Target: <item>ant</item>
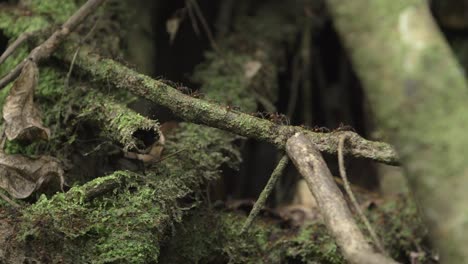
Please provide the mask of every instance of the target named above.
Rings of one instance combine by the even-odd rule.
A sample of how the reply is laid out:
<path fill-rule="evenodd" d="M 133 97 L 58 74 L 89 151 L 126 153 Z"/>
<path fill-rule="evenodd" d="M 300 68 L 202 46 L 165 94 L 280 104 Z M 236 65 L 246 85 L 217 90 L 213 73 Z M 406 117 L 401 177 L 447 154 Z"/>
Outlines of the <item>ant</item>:
<path fill-rule="evenodd" d="M 334 130 L 333 132 L 345 131 L 349 131 L 356 132 L 354 128 L 353 127 L 349 125 L 345 125 L 342 123 L 340 123 L 339 127 Z"/>
<path fill-rule="evenodd" d="M 326 127 L 313 126 L 315 127 L 311 129 L 313 130 L 312 131 L 320 133 L 329 133 L 330 131 L 330 129 Z"/>
<path fill-rule="evenodd" d="M 236 106 L 228 105 L 226 107 L 226 111 L 240 111 L 240 107 Z"/>
<path fill-rule="evenodd" d="M 276 112 L 277 113 L 272 113 L 268 114 L 268 118 L 274 123 L 280 125 L 289 125 L 290 123 L 289 119 L 283 114 L 278 113 Z"/>

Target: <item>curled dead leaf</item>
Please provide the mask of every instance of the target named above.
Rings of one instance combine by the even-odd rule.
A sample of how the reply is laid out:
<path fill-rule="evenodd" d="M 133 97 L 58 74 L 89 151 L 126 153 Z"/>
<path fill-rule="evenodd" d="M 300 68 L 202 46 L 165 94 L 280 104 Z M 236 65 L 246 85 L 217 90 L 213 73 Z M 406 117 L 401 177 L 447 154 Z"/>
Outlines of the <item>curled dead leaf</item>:
<path fill-rule="evenodd" d="M 50 134 L 50 130 L 43 126 L 39 109 L 34 103 L 34 91 L 37 85 L 39 73 L 38 68 L 35 62 L 28 60 L 24 66 L 20 75 L 14 83 L 5 102 L 3 109 L 3 117 L 5 121 L 5 133 L 9 141 L 10 140 L 32 141 L 40 139 L 48 140 Z"/>
<path fill-rule="evenodd" d="M 145 163 L 150 163 L 159 161 L 161 157 L 162 152 L 164 148 L 165 140 L 165 138 L 162 132 L 159 135 L 159 140 L 154 143 L 146 150 L 139 153 L 138 152 L 124 151 L 124 155 L 126 158 L 139 160 Z"/>
<path fill-rule="evenodd" d="M 179 17 L 175 16 L 171 18 L 169 18 L 166 22 L 166 30 L 169 35 L 170 39 L 170 43 L 174 43 L 173 42 L 177 34 L 181 21 L 181 20 Z"/>
<path fill-rule="evenodd" d="M 29 197 L 34 192 L 45 187 L 53 186 L 54 180 L 58 181 L 58 187 L 62 188 L 64 184 L 64 172 L 60 163 L 56 158 L 49 156 L 41 156 L 38 158 L 32 158 L 20 155 L 10 155 L 0 152 L 0 188 L 5 189 L 13 198 L 22 199 Z"/>
<path fill-rule="evenodd" d="M 244 76 L 249 80 L 251 79 L 259 72 L 262 67 L 262 63 L 261 62 L 256 60 L 251 60 L 253 61 L 249 61 L 244 64 Z"/>

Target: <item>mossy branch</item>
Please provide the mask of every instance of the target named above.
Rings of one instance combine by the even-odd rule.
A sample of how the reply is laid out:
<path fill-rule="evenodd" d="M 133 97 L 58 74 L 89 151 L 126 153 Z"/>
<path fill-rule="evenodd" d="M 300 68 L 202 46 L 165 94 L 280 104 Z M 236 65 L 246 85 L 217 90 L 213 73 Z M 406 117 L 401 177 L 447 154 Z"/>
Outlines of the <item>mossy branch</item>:
<path fill-rule="evenodd" d="M 160 138 L 159 125 L 157 121 L 146 118 L 122 104 L 116 101 L 111 97 L 102 93 L 93 91 L 88 93 L 83 99 L 84 105 L 79 116 L 97 122 L 108 137 L 123 145 L 124 150 L 136 150 L 140 152 L 147 151 L 150 146 Z"/>
<path fill-rule="evenodd" d="M 176 115 L 187 121 L 222 129 L 243 136 L 272 143 L 280 149 L 284 149 L 286 141 L 289 137 L 298 132 L 306 133 L 320 151 L 336 155 L 340 135 L 346 134 L 349 139 L 349 150 L 346 154 L 356 157 L 369 159 L 388 164 L 394 165 L 398 164 L 398 157 L 393 147 L 385 143 L 366 140 L 354 132 L 346 131 L 338 131 L 330 133 L 316 133 L 301 127 L 277 124 L 271 121 L 263 119 L 205 100 L 196 98 L 186 95 L 162 81 L 153 79 L 137 72 L 111 59 L 106 59 L 88 52 L 78 54 L 75 64 L 77 68 L 97 81 L 105 82 L 121 89 L 126 89 L 135 94 L 148 99 L 157 104 L 168 108 Z M 66 63 L 71 63 L 73 51 L 69 49 L 56 55 Z"/>
<path fill-rule="evenodd" d="M 79 9 L 56 31 L 44 42 L 32 50 L 30 54 L 10 72 L 0 80 L 0 89 L 3 88 L 19 76 L 27 60 L 31 60 L 37 63 L 41 60 L 50 56 L 71 32 L 75 30 L 80 23 L 85 19 L 102 4 L 105 0 L 89 0 Z M 8 53 L 4 56 L 7 57 L 9 52 L 11 55 L 12 49 L 7 49 Z M 19 40 L 14 42 L 17 43 L 22 41 Z"/>

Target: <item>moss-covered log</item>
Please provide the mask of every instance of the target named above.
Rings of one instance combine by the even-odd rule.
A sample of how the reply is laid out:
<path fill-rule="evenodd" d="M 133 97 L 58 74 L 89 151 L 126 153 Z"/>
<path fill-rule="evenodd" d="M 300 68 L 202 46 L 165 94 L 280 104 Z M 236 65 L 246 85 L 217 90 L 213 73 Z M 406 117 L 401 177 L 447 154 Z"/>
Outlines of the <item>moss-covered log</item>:
<path fill-rule="evenodd" d="M 166 107 L 185 120 L 218 128 L 244 136 L 261 140 L 272 143 L 280 148 L 284 148 L 287 139 L 296 132 L 306 132 L 321 151 L 335 154 L 337 151 L 338 139 L 341 133 L 349 133 L 349 150 L 346 154 L 357 157 L 370 159 L 389 164 L 398 164 L 398 156 L 392 147 L 384 143 L 365 140 L 352 132 L 316 133 L 300 127 L 288 126 L 276 123 L 234 110 L 227 105 L 234 103 L 244 111 L 249 112 L 253 109 L 226 93 L 241 91 L 238 86 L 249 81 L 248 75 L 245 70 L 246 64 L 257 60 L 255 56 L 249 57 L 234 58 L 233 54 L 222 53 L 220 62 L 217 66 L 221 72 L 226 70 L 218 67 L 232 68 L 236 71 L 242 71 L 243 77 L 239 80 L 232 79 L 221 82 L 215 78 L 210 81 L 217 85 L 224 85 L 218 91 L 214 91 L 213 99 L 225 106 L 209 101 L 188 96 L 160 80 L 156 80 L 135 71 L 113 60 L 104 58 L 91 52 L 83 47 L 74 61 L 74 54 L 76 50 L 71 42 L 64 45 L 61 52 L 56 55 L 68 65 L 73 61 L 78 69 L 89 76 L 92 80 L 124 89 Z M 268 41 L 253 41 L 260 49 L 267 43 L 268 50 L 277 45 L 271 44 L 282 40 L 275 34 L 271 34 Z M 259 36 L 261 30 L 252 29 L 251 33 L 243 33 L 241 39 L 246 40 Z M 12 21 L 14 16 L 9 11 L 2 13 L 5 21 Z M 284 37 L 291 36 L 291 28 L 282 26 L 286 31 L 279 31 Z M 288 19 L 269 19 L 268 23 L 272 21 L 286 21 L 292 17 L 288 15 Z M 269 60 L 262 59 L 267 63 L 278 56 L 265 57 Z M 244 89 L 244 98 L 251 97 Z M 21 31 L 11 33 L 12 36 L 18 36 Z M 245 24 L 241 23 L 238 28 L 245 28 Z M 250 48 L 250 52 L 255 52 L 255 48 Z M 227 43 L 226 48 L 232 47 Z M 261 81 L 258 85 L 265 85 Z M 267 89 L 267 94 L 272 92 Z M 261 27 L 265 24 L 257 24 Z M 235 37 L 231 40 L 236 42 Z"/>
<path fill-rule="evenodd" d="M 78 118 L 83 118 L 97 122 L 102 130 L 109 138 L 114 140 L 122 145 L 124 150 L 132 150 L 142 152 L 148 151 L 148 148 L 160 138 L 160 134 L 159 125 L 157 121 L 146 118 L 118 102 L 111 97 L 95 91 L 90 91 L 84 96 Z"/>
<path fill-rule="evenodd" d="M 468 154 L 467 117 L 468 87 L 465 78 L 450 49 L 433 20 L 426 1 L 421 0 L 401 1 L 349 1 L 327 0 L 336 26 L 352 58 L 353 63 L 368 95 L 378 121 L 391 142 L 396 145 L 401 155 L 413 190 L 432 229 L 433 240 L 440 248 L 443 262 L 452 263 L 463 263 L 468 261 L 468 214 L 466 208 L 468 197 L 468 166 L 466 160 Z"/>
<path fill-rule="evenodd" d="M 160 245 L 165 240 L 164 236 L 180 218 L 186 207 L 191 208 L 195 200 L 189 198 L 189 194 L 199 193 L 202 184 L 219 177 L 221 165 L 226 165 L 232 168 L 237 168 L 241 162 L 239 148 L 232 144 L 240 137 L 217 129 L 188 123 L 181 124 L 178 133 L 168 137 L 164 153 L 178 153 L 177 155 L 157 163 L 143 181 L 131 181 L 130 187 L 107 193 L 112 198 L 98 197 L 87 204 L 89 198 L 71 199 L 65 198 L 75 193 L 86 192 L 86 185 L 80 188 L 73 189 L 69 193 L 57 195 L 50 199 L 44 198 L 24 211 L 24 227 L 33 233 L 23 233 L 24 237 L 28 237 L 29 245 L 44 245 L 53 250 L 46 254 L 48 258 L 55 259 L 62 256 L 70 262 L 80 262 L 92 260 L 97 263 L 113 262 L 117 261 L 136 263 L 155 262 L 158 258 Z M 249 111 L 255 111 L 256 105 L 255 100 L 247 90 L 252 85 L 245 77 L 244 63 L 249 60 L 248 54 L 253 50 L 232 55 L 211 53 L 205 65 L 198 70 L 197 77 L 203 84 L 203 91 L 206 97 L 227 103 L 231 102 Z M 199 110 L 188 108 L 187 104 L 179 104 L 178 98 L 185 100 L 195 100 L 164 84 L 137 73 L 111 60 L 102 60 L 96 56 L 82 53 L 75 62 L 75 69 L 85 70 L 83 60 L 89 63 L 105 62 L 90 69 L 97 70 L 107 63 L 118 66 L 110 70 L 129 72 L 134 76 L 127 75 L 133 81 L 148 80 L 150 88 L 155 84 L 167 87 L 170 95 L 180 96 L 163 104 L 176 109 L 182 109 L 185 114 Z M 255 27 L 257 22 L 263 25 L 266 21 L 279 19 L 283 23 L 295 23 L 295 20 L 289 20 L 291 10 L 284 8 L 275 8 L 270 11 L 249 18 L 250 30 L 262 31 Z M 264 42 L 277 48 L 269 51 L 276 56 L 282 52 L 282 41 L 294 38 L 294 34 L 278 30 L 276 34 L 256 35 Z M 108 65 L 105 70 L 100 72 L 107 75 L 94 75 L 106 85 L 121 87 L 112 76 L 106 73 Z M 42 229 L 28 229 L 26 222 L 34 226 L 37 221 L 43 221 Z M 229 85 L 233 88 L 220 93 L 218 84 Z M 226 115 L 227 109 L 217 106 L 218 112 Z M 198 105 L 215 105 L 205 101 L 197 100 Z M 82 250 L 81 259 L 77 260 L 76 250 Z M 234 46 L 237 42 L 233 40 L 222 45 Z M 107 179 L 103 178 L 92 182 L 91 186 Z M 237 34 L 243 34 L 246 30 L 242 28 Z M 30 255 L 35 256 L 40 252 L 34 251 Z M 69 50 L 74 52 L 73 46 L 68 46 Z M 225 56 L 228 56 L 234 60 L 225 60 Z M 254 51 L 257 44 L 251 43 Z M 114 188 L 113 183 L 105 186 Z M 182 197 L 186 203 L 180 203 Z M 158 95 L 152 94 L 153 100 Z M 165 99 L 171 98 L 163 94 Z M 70 222 L 71 218 L 78 222 Z M 152 203 L 152 208 L 146 207 Z M 100 187 L 93 188 L 101 191 Z M 81 199 L 86 202 L 78 203 Z"/>

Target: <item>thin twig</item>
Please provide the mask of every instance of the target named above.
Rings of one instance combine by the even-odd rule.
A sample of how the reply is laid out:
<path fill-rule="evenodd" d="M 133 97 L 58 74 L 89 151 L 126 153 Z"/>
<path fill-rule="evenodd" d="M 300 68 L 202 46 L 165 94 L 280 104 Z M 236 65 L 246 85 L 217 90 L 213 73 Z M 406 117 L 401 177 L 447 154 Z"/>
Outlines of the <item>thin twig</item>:
<path fill-rule="evenodd" d="M 196 0 L 189 0 L 194 8 L 195 13 L 198 17 L 207 36 L 212 47 L 215 51 L 219 51 L 219 49 L 217 45 L 213 35 L 209 26 L 203 14 L 201 9 Z"/>
<path fill-rule="evenodd" d="M 224 1 L 220 1 L 220 4 L 218 12 L 218 17 L 216 23 L 217 35 L 218 39 L 223 37 L 228 33 L 230 26 L 233 14 L 233 9 L 235 2 L 234 0 L 222 0 Z"/>
<path fill-rule="evenodd" d="M 21 206 L 19 204 L 12 200 L 6 195 L 1 191 L 0 192 L 0 198 L 1 198 L 11 205 L 12 206 L 16 208 L 20 208 Z"/>
<path fill-rule="evenodd" d="M 338 156 L 340 176 L 341 176 L 345 190 L 351 200 L 351 201 L 361 220 L 365 225 L 374 243 L 378 249 L 382 254 L 386 254 L 385 248 L 383 246 L 375 231 L 370 223 L 368 219 L 363 212 L 351 188 L 347 177 L 346 170 L 344 162 L 344 157 L 343 153 L 344 145 L 346 139 L 346 135 L 342 135 L 339 140 L 338 149 Z"/>
<path fill-rule="evenodd" d="M 13 53 L 19 46 L 33 35 L 33 32 L 26 32 L 22 34 L 10 45 L 8 47 L 0 57 L 0 64 L 2 64 L 9 56 L 13 54 Z"/>
<path fill-rule="evenodd" d="M 191 6 L 191 0 L 186 0 L 186 8 L 194 31 L 197 36 L 200 36 L 200 30 L 197 23 L 195 13 L 194 15 L 193 10 Z"/>
<path fill-rule="evenodd" d="M 299 89 L 300 81 L 302 79 L 303 75 L 303 70 L 301 66 L 301 59 L 300 52 L 297 52 L 294 56 L 292 64 L 292 73 L 290 90 L 288 103 L 287 105 L 287 109 L 286 116 L 292 120 L 296 107 Z"/>
<path fill-rule="evenodd" d="M 311 38 L 312 38 L 311 33 L 312 27 L 311 20 L 307 20 L 303 33 L 302 45 L 300 53 L 301 53 L 302 69 L 303 74 L 302 83 L 303 96 L 302 97 L 303 101 L 303 105 L 304 123 L 307 125 L 313 125 L 313 119 L 312 98 L 313 100 L 312 90 L 311 77 L 309 73 L 311 72 L 311 51 L 312 47 Z"/>
<path fill-rule="evenodd" d="M 92 35 L 100 19 L 100 16 L 85 36 L 81 39 L 75 52 L 73 56 L 73 58 L 70 64 L 70 66 L 66 76 L 64 86 L 65 84 L 65 88 L 68 88 L 69 86 L 69 82 L 73 69 L 76 58 L 79 52 L 81 47 L 86 40 Z"/>
<path fill-rule="evenodd" d="M 95 11 L 98 6 L 102 4 L 106 0 L 89 0 L 78 10 L 56 31 L 45 41 L 40 45 L 33 49 L 27 57 L 5 76 L 0 80 L 0 89 L 4 88 L 7 85 L 19 76 L 27 60 L 32 60 L 37 63 L 43 59 L 49 57 L 57 48 L 60 44 L 71 32 L 75 30 L 78 25 L 88 16 Z"/>
<path fill-rule="evenodd" d="M 284 155 L 281 159 L 271 175 L 266 185 L 262 191 L 258 199 L 255 203 L 252 209 L 241 230 L 241 234 L 245 233 L 249 228 L 256 217 L 262 208 L 264 208 L 266 202 L 279 178 L 282 174 L 288 163 L 289 159 L 288 155 Z"/>

